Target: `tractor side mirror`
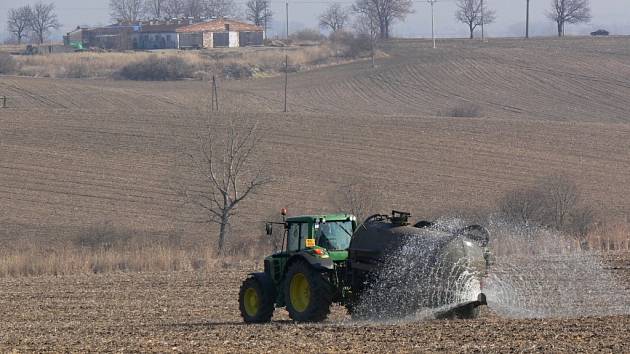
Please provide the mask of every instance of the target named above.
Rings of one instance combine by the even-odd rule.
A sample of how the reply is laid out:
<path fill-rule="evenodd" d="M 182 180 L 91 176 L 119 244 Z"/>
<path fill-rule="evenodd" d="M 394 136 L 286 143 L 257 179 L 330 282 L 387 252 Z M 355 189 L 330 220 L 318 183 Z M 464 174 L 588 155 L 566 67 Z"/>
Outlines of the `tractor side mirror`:
<path fill-rule="evenodd" d="M 267 235 L 272 235 L 273 229 L 273 227 L 271 223 L 266 223 L 265 226 L 265 230 Z"/>

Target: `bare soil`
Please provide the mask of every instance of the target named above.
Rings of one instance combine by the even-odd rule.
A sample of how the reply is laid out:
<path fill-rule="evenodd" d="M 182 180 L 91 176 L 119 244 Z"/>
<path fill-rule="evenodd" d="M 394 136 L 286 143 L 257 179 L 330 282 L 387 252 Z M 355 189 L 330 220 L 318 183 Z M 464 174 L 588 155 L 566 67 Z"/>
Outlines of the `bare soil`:
<path fill-rule="evenodd" d="M 239 316 L 237 299 L 239 287 L 248 270 L 241 267 L 209 273 L 179 272 L 169 273 L 146 273 L 0 279 L 0 317 L 0 351 L 105 352 L 209 352 L 412 352 L 601 352 L 620 353 L 630 351 L 630 316 L 616 316 L 577 318 L 517 319 L 501 318 L 485 308 L 480 319 L 466 321 L 422 320 L 399 323 L 357 323 L 350 320 L 343 308 L 335 307 L 329 320 L 320 324 L 296 324 L 289 321 L 285 310 L 278 309 L 271 324 L 245 325 Z M 630 276 L 630 269 L 625 269 L 625 277 Z"/>
<path fill-rule="evenodd" d="M 379 59 L 375 69 L 363 61 L 293 74 L 289 77 L 289 114 L 282 113 L 283 78 L 219 82 L 220 112 L 212 115 L 217 123 L 236 115 L 260 122 L 264 142 L 257 161 L 278 181 L 243 208 L 234 227 L 235 235 L 259 235 L 261 221 L 283 206 L 293 214 L 333 209 L 331 196 L 340 185 L 355 177 L 377 186 L 384 195 L 381 212 L 396 208 L 410 211 L 419 218 L 493 207 L 503 192 L 532 182 L 546 174 L 565 174 L 576 181 L 587 199 L 603 216 L 625 221 L 630 209 L 630 117 L 630 49 L 628 37 L 583 38 L 520 40 L 495 40 L 485 43 L 455 40 L 443 42 L 437 51 L 427 41 L 397 40 L 381 45 L 389 56 Z M 174 187 L 182 182 L 184 154 L 195 150 L 197 134 L 208 121 L 209 83 L 196 81 L 150 83 L 101 80 L 74 80 L 1 77 L 0 94 L 9 96 L 8 108 L 0 110 L 0 218 L 11 230 L 3 239 L 31 235 L 56 238 L 60 228 L 79 228 L 108 221 L 130 228 L 153 231 L 177 230 L 190 238 L 209 232 L 194 222 L 199 211 L 182 207 Z M 438 115 L 462 104 L 474 104 L 480 107 L 480 117 L 446 117 Z"/>

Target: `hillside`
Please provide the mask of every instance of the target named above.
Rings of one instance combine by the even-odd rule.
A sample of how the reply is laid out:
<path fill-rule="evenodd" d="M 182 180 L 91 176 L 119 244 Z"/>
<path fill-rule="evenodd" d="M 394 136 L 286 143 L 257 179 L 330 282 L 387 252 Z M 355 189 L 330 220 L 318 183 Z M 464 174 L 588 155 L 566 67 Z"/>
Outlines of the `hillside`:
<path fill-rule="evenodd" d="M 283 205 L 298 213 L 331 208 L 330 196 L 339 185 L 355 177 L 374 183 L 386 195 L 382 212 L 393 207 L 413 211 L 417 216 L 491 207 L 502 192 L 554 172 L 573 176 L 596 207 L 612 217 L 625 217 L 630 211 L 630 38 L 580 38 L 576 39 L 495 40 L 485 43 L 454 40 L 440 43 L 440 49 L 432 50 L 426 41 L 399 40 L 384 44 L 381 48 L 387 54 L 373 70 L 368 60 L 289 75 L 289 114 L 282 114 L 283 77 L 220 83 L 221 113 L 214 116 L 218 122 L 234 115 L 259 120 L 265 141 L 257 159 L 278 182 L 243 207 L 236 233 L 258 235 L 258 222 Z M 155 83 L 95 80 L 65 80 L 0 77 L 0 95 L 9 95 L 9 108 L 0 110 L 0 220 L 4 226 L 4 239 L 13 240 L 29 235 L 50 239 L 62 238 L 73 230 L 107 221 L 134 229 L 154 231 L 176 230 L 189 235 L 203 235 L 207 229 L 194 222 L 196 211 L 184 206 L 174 190 L 181 179 L 182 153 L 194 149 L 195 136 L 207 119 L 209 84 L 196 81 Z M 466 102 L 480 106 L 481 116 L 456 118 L 437 115 Z"/>

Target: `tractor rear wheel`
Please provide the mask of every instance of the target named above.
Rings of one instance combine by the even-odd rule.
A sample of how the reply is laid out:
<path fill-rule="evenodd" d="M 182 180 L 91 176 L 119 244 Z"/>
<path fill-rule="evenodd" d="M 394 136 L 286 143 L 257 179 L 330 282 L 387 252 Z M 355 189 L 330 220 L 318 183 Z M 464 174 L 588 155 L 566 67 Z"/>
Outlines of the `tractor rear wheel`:
<path fill-rule="evenodd" d="M 301 322 L 319 322 L 325 320 L 329 313 L 332 302 L 333 295 L 333 291 L 332 287 L 328 281 L 324 279 L 323 275 L 304 262 L 298 261 L 290 266 L 286 278 L 284 292 L 287 310 L 291 319 Z"/>
<path fill-rule="evenodd" d="M 274 309 L 274 298 L 272 289 L 269 289 L 255 277 L 252 276 L 247 278 L 243 283 L 240 289 L 239 296 L 239 308 L 245 323 L 260 323 L 269 322 L 272 317 Z"/>

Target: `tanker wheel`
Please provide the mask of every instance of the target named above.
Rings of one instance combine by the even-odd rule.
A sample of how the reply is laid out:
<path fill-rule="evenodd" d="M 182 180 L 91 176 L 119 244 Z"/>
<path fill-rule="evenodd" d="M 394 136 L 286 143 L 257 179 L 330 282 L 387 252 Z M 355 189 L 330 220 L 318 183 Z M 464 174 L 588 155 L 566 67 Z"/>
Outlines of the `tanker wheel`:
<path fill-rule="evenodd" d="M 299 261 L 290 266 L 286 278 L 284 292 L 287 310 L 291 319 L 301 322 L 319 322 L 325 320 L 329 313 L 333 295 L 332 286 L 324 278 L 321 273 L 314 270 L 311 266 L 304 262 Z"/>
<path fill-rule="evenodd" d="M 245 323 L 262 323 L 269 322 L 272 317 L 274 309 L 274 302 L 275 300 L 271 289 L 266 288 L 259 280 L 254 277 L 248 277 L 243 283 L 239 292 L 239 308 Z"/>

